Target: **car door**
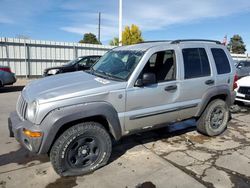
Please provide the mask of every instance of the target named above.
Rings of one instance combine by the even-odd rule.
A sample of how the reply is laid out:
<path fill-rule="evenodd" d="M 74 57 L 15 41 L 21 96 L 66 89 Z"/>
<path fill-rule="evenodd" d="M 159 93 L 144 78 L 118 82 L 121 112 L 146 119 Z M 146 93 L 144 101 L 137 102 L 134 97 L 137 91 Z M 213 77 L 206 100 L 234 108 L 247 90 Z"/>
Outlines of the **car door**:
<path fill-rule="evenodd" d="M 153 53 L 144 67 L 139 76 L 138 79 L 146 72 L 156 73 L 157 83 L 149 85 L 145 85 L 140 87 L 135 86 L 127 89 L 126 94 L 126 101 L 125 124 L 125 129 L 129 132 L 134 130 L 150 128 L 156 125 L 160 125 L 164 123 L 176 121 L 178 114 L 176 103 L 175 103 L 178 99 L 180 94 L 179 91 L 179 82 L 178 78 L 177 69 L 176 54 L 174 49 L 167 49 L 169 50 L 164 50 Z"/>
<path fill-rule="evenodd" d="M 250 61 L 246 61 L 245 64 L 247 72 L 246 76 L 250 75 Z"/>
<path fill-rule="evenodd" d="M 186 107 L 180 110 L 178 115 L 180 120 L 186 119 L 192 117 L 196 115 L 198 111 L 198 107 L 201 103 L 204 96 L 209 90 L 215 86 L 215 79 L 212 71 L 212 67 L 207 54 L 207 50 L 205 45 L 199 44 L 201 45 L 193 44 L 181 44 L 180 47 L 180 59 L 181 65 L 184 69 L 181 69 L 181 79 L 179 91 L 181 94 L 178 100 L 179 103 Z"/>
<path fill-rule="evenodd" d="M 241 61 L 237 66 L 237 74 L 239 77 L 240 78 L 245 76 L 248 75 L 248 71 L 247 62 L 243 61 Z"/>

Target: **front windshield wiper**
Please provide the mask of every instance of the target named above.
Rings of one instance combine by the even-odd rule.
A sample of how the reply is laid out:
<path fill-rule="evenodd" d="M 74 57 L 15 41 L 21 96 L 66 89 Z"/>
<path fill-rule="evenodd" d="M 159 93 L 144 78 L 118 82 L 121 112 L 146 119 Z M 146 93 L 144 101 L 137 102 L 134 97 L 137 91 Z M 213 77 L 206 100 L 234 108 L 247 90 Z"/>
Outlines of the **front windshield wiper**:
<path fill-rule="evenodd" d="M 90 70 L 90 74 L 92 74 L 103 78 L 117 81 L 123 81 L 125 80 L 121 78 L 111 74 L 112 73 L 108 73 L 104 71 L 100 70 L 94 70 L 92 67 Z"/>
<path fill-rule="evenodd" d="M 114 79 L 118 81 L 126 81 L 124 79 L 114 75 L 110 73 L 106 73 L 105 71 L 105 76 L 106 74 L 109 78 Z"/>

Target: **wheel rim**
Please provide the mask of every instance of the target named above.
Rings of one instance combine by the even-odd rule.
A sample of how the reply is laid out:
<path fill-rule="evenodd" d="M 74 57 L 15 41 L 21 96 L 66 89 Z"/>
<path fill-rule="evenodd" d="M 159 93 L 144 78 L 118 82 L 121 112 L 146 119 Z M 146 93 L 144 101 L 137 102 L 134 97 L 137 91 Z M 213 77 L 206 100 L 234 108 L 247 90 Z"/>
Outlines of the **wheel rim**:
<path fill-rule="evenodd" d="M 97 161 L 100 155 L 100 145 L 97 139 L 93 137 L 78 137 L 80 138 L 76 138 L 68 147 L 67 152 L 67 163 L 73 168 L 78 168 L 76 169 L 83 168 L 90 166 Z"/>
<path fill-rule="evenodd" d="M 224 115 L 225 113 L 222 107 L 215 107 L 211 114 L 210 124 L 212 129 L 218 129 L 222 124 L 224 119 Z"/>

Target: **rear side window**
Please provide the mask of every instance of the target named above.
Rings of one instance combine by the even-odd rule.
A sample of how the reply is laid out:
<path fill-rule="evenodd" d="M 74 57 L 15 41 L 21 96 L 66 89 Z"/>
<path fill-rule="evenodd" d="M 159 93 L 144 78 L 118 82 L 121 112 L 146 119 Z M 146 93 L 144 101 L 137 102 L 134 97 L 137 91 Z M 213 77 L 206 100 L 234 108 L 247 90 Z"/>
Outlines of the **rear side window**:
<path fill-rule="evenodd" d="M 250 67 L 250 62 L 248 61 L 246 61 L 245 64 L 246 67 Z"/>
<path fill-rule="evenodd" d="M 187 49 L 183 49 L 182 51 L 184 60 L 185 78 L 186 79 L 201 77 L 209 76 L 211 74 L 210 67 L 208 59 L 206 52 L 204 48 L 189 48 Z"/>
<path fill-rule="evenodd" d="M 246 67 L 250 67 L 250 62 L 246 61 L 243 61 L 239 63 L 237 67 L 241 66 Z"/>
<path fill-rule="evenodd" d="M 228 59 L 223 49 L 217 48 L 213 48 L 211 49 L 214 60 L 216 65 L 218 75 L 219 74 L 223 74 L 230 73 L 231 71 L 230 64 Z"/>

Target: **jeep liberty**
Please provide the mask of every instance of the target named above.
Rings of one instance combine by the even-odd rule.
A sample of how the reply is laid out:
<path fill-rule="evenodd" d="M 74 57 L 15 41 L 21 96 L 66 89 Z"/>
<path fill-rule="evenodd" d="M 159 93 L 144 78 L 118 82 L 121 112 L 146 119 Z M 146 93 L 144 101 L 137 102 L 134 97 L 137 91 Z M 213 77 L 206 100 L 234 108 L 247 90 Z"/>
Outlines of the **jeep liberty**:
<path fill-rule="evenodd" d="M 226 128 L 230 117 L 229 106 L 234 103 L 235 95 L 236 80 L 234 63 L 227 49 L 219 41 L 190 39 L 191 40 L 160 41 L 148 42 L 115 48 L 106 53 L 90 70 L 59 75 L 39 79 L 28 84 L 21 93 L 17 102 L 16 111 L 11 113 L 8 121 L 10 136 L 14 137 L 27 149 L 38 154 L 49 154 L 52 165 L 56 172 L 62 176 L 70 176 L 86 174 L 106 165 L 109 160 L 112 149 L 112 141 L 118 140 L 122 137 L 138 132 L 163 127 L 175 122 L 193 118 L 197 119 L 197 129 L 200 133 L 210 136 L 220 135 Z"/>

